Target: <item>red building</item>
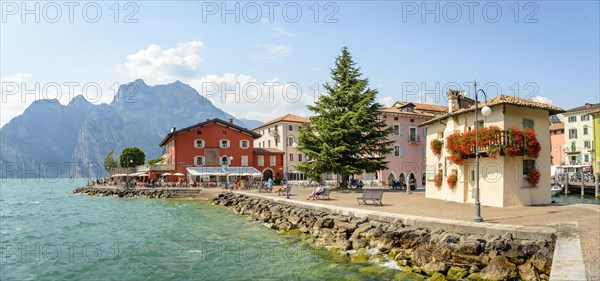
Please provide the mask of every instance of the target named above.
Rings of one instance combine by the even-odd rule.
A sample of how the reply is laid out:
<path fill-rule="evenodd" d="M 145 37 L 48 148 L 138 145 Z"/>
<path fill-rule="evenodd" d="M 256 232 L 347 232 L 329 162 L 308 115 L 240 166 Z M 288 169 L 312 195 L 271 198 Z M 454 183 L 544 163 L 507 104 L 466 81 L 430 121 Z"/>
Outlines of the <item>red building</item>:
<path fill-rule="evenodd" d="M 179 130 L 174 129 L 161 141 L 160 145 L 163 149 L 163 166 L 171 167 L 171 171 L 149 171 L 150 177 L 167 174 L 168 180 L 173 181 L 178 177 L 183 177 L 190 182 L 212 182 L 220 184 L 226 182 L 228 178 L 243 178 L 248 181 L 258 179 L 266 180 L 268 178 L 281 179 L 282 173 L 283 152 L 260 149 L 254 150 L 254 140 L 262 135 L 234 124 L 232 118 L 227 122 L 220 119 L 211 119 Z"/>

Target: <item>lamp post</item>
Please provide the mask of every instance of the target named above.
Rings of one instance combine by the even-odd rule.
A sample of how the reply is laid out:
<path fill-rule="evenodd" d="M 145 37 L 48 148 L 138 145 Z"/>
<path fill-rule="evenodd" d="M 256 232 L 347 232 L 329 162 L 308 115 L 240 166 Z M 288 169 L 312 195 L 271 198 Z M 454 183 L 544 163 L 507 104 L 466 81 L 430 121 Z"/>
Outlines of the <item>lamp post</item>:
<path fill-rule="evenodd" d="M 479 192 L 480 194 L 479 185 L 479 159 L 478 136 L 478 128 L 479 124 L 478 119 L 478 93 L 481 92 L 484 96 L 487 101 L 487 96 L 482 89 L 477 90 L 477 85 L 476 81 L 474 85 L 475 89 L 475 142 L 476 172 L 476 176 L 475 211 L 475 215 L 473 218 L 473 222 L 482 222 L 483 220 L 480 214 L 480 201 Z M 484 106 L 481 113 L 484 117 L 491 115 L 491 110 L 488 106 Z"/>
<path fill-rule="evenodd" d="M 131 163 L 132 165 L 133 161 L 133 160 L 128 158 L 127 156 L 127 160 L 130 160 L 125 162 L 128 163 L 126 169 L 126 187 L 128 190 L 129 186 L 129 167 Z"/>
<path fill-rule="evenodd" d="M 227 157 L 228 161 L 227 161 L 225 166 L 226 178 L 226 189 L 229 188 L 229 183 L 230 185 L 229 179 L 229 175 L 228 168 L 230 164 L 233 159 L 233 156 L 231 156 Z"/>
<path fill-rule="evenodd" d="M 289 195 L 288 180 L 288 173 L 289 161 L 286 161 L 285 170 L 285 176 L 284 178 L 286 186 L 285 185 L 286 199 L 289 199 Z M 294 142 L 292 144 L 292 148 L 296 149 L 298 145 L 296 144 L 298 143 Z M 287 148 L 288 144 L 286 142 L 286 155 L 287 153 Z"/>
<path fill-rule="evenodd" d="M 91 174 L 91 172 L 93 165 L 90 161 L 88 164 L 89 164 L 88 175 L 88 182 L 91 187 L 93 184 Z"/>

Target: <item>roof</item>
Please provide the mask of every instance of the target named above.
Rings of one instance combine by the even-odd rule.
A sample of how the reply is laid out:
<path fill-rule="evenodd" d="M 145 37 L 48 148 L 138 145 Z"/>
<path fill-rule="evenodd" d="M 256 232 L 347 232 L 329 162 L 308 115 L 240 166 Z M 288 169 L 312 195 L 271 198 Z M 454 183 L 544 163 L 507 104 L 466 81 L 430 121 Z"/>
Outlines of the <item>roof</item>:
<path fill-rule="evenodd" d="M 448 111 L 446 106 L 419 103 L 409 102 L 404 102 L 400 101 L 395 103 L 390 107 L 381 109 L 380 112 L 389 113 L 401 114 L 406 115 L 410 115 L 418 117 L 426 117 L 430 118 L 435 116 L 437 114 Z M 407 106 L 414 106 L 414 112 L 403 111 L 399 110 Z"/>
<path fill-rule="evenodd" d="M 274 119 L 263 124 L 253 129 L 255 130 L 272 124 L 280 122 L 286 122 L 301 123 L 305 123 L 309 121 L 309 120 L 310 119 L 291 114 L 288 114 L 281 117 Z"/>
<path fill-rule="evenodd" d="M 229 122 L 223 120 L 221 119 L 215 118 L 213 119 L 209 119 L 204 122 L 198 123 L 194 125 L 172 132 L 166 135 L 160 143 L 159 146 L 164 146 L 171 137 L 181 133 L 189 131 L 195 128 L 202 127 L 206 125 L 213 124 L 220 124 L 226 127 L 249 135 L 255 138 L 259 138 L 261 135 L 252 131 Z"/>
<path fill-rule="evenodd" d="M 273 148 L 254 148 L 254 153 L 257 154 L 283 154 L 285 153 L 281 150 Z"/>
<path fill-rule="evenodd" d="M 566 111 L 567 114 L 582 111 L 592 110 L 596 111 L 596 109 L 600 109 L 600 103 L 593 104 L 587 103 L 582 106 L 577 107 L 570 109 Z"/>
<path fill-rule="evenodd" d="M 564 123 L 557 123 L 550 125 L 549 130 L 551 131 L 556 130 L 560 130 L 564 129 Z"/>
<path fill-rule="evenodd" d="M 490 100 L 479 103 L 479 107 L 487 106 L 492 107 L 492 106 L 505 104 L 526 107 L 537 109 L 547 110 L 551 115 L 565 112 L 562 108 L 548 104 L 531 100 L 502 94 Z M 431 124 L 436 122 L 442 120 L 465 113 L 474 111 L 475 105 L 466 108 L 462 108 L 435 118 L 429 120 L 418 126 L 421 126 Z"/>

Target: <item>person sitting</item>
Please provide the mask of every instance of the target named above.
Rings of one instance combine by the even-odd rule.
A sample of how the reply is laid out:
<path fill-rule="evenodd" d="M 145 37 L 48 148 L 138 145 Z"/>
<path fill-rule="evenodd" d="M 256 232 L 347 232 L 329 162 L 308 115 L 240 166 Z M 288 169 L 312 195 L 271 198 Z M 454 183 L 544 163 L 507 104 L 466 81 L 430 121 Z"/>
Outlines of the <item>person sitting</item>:
<path fill-rule="evenodd" d="M 314 200 L 316 200 L 318 195 L 320 195 L 324 192 L 324 188 L 323 186 L 319 186 L 311 193 L 307 199 L 308 200 L 310 200 L 312 198 Z"/>

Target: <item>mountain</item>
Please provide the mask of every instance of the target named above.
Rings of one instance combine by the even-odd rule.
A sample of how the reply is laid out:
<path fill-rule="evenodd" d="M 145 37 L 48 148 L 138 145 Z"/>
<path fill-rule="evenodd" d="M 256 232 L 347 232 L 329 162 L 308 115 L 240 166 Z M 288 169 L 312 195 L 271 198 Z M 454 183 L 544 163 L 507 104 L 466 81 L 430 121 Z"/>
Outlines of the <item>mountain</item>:
<path fill-rule="evenodd" d="M 246 124 L 248 129 L 253 129 L 265 123 L 257 120 L 247 119 L 240 119 L 241 122 L 245 124 Z"/>
<path fill-rule="evenodd" d="M 103 165 L 103 159 L 108 152 L 114 149 L 117 156 L 125 147 L 137 147 L 145 152 L 147 160 L 161 156 L 162 149 L 157 145 L 173 126 L 181 128 L 213 118 L 227 119 L 232 118 L 234 123 L 251 129 L 257 126 L 254 120 L 248 120 L 248 124 L 219 109 L 190 86 L 178 81 L 164 85 L 149 86 L 141 79 L 121 86 L 110 104 L 93 105 L 82 96 L 76 96 L 66 105 L 62 105 L 56 100 L 39 100 L 30 105 L 22 115 L 14 118 L 0 130 L 0 178 L 15 178 L 28 177 L 48 178 L 74 176 L 87 176 L 90 162 L 94 176 L 106 175 Z"/>

